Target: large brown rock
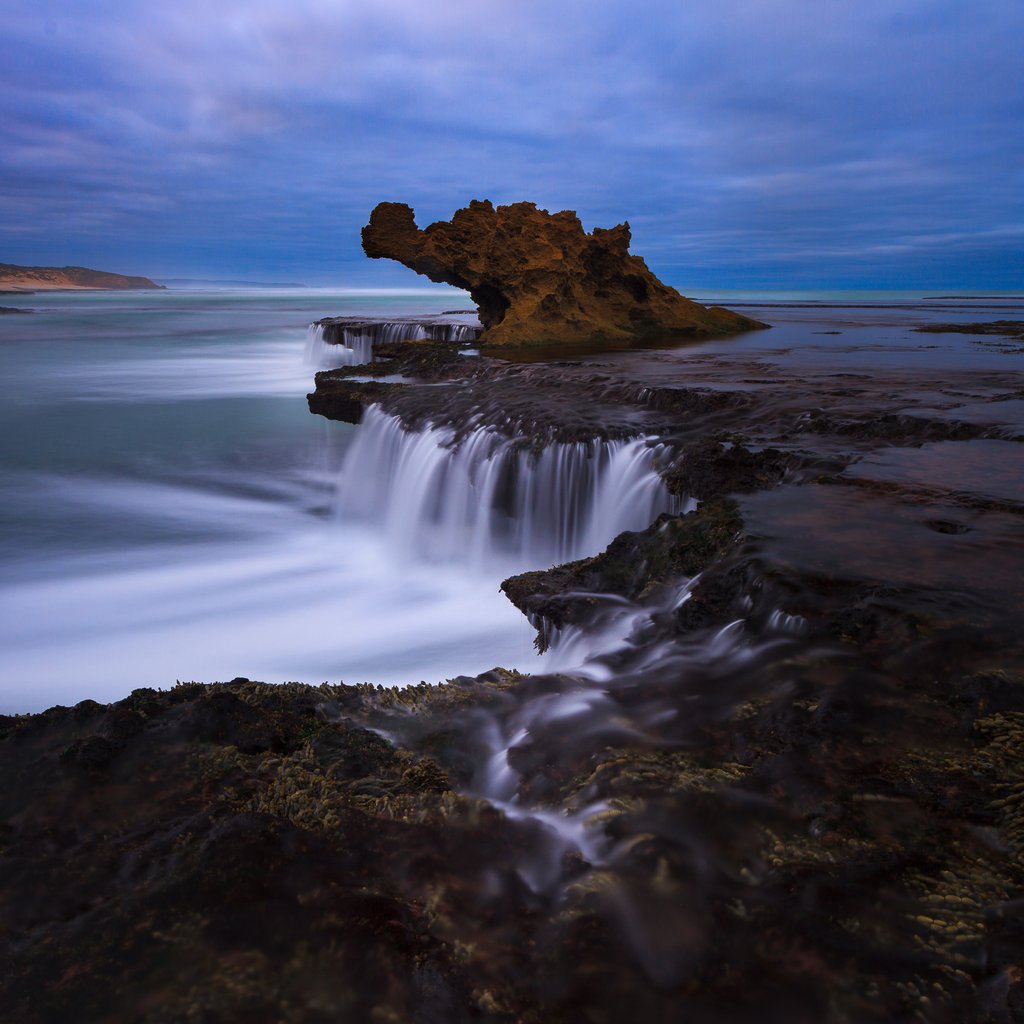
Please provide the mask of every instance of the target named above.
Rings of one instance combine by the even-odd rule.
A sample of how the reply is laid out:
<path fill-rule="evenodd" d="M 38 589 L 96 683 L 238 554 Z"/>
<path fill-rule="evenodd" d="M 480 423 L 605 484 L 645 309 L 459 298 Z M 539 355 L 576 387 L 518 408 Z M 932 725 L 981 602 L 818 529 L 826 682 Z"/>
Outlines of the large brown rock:
<path fill-rule="evenodd" d="M 586 234 L 575 212 L 548 213 L 527 202 L 495 207 L 488 201 L 473 201 L 446 222 L 437 222 L 420 231 L 408 204 L 378 203 L 361 235 L 367 256 L 394 259 L 434 281 L 467 290 L 476 304 L 485 330 L 480 340 L 483 345 L 508 346 L 594 342 L 625 342 L 664 335 L 706 336 L 734 333 L 767 326 L 721 307 L 706 307 L 687 299 L 652 275 L 642 258 L 628 254 L 631 235 L 628 223 Z"/>

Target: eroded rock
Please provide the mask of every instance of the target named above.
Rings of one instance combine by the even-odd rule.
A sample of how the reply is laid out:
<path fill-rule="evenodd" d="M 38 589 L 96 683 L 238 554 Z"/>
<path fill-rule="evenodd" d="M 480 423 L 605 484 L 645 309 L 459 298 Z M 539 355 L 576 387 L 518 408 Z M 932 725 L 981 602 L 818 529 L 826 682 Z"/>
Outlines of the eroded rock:
<path fill-rule="evenodd" d="M 763 328 L 764 324 L 719 307 L 706 307 L 687 299 L 654 277 L 642 258 L 628 254 L 631 235 L 628 223 L 587 233 L 572 210 L 551 214 L 527 202 L 495 207 L 488 201 L 473 201 L 446 222 L 437 222 L 422 230 L 417 229 L 412 208 L 401 203 L 379 203 L 362 233 L 364 251 L 372 258 L 392 258 L 434 281 L 467 290 L 477 305 L 484 330 L 480 343 L 493 347 L 596 342 L 623 343 L 661 335 L 712 336 Z"/>

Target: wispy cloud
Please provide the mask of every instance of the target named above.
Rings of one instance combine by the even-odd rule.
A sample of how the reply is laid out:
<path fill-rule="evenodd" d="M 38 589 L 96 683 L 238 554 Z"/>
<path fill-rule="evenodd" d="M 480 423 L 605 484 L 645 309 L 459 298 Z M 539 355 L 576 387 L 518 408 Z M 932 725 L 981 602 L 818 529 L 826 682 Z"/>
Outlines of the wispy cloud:
<path fill-rule="evenodd" d="M 407 0 L 249 0 L 149 2 L 7 0 L 7 58 L 0 67 L 0 235 L 6 259 L 94 262 L 119 250 L 143 261 L 140 272 L 185 274 L 207 269 L 254 275 L 285 267 L 313 280 L 371 279 L 387 271 L 359 254 L 357 230 L 380 198 L 410 201 L 422 223 L 446 216 L 470 198 L 531 199 L 548 208 L 576 208 L 588 226 L 631 220 L 636 250 L 681 283 L 726 285 L 796 274 L 828 280 L 911 272 L 924 249 L 920 272 L 971 285 L 1019 274 L 1020 197 L 1024 181 L 1024 71 L 1017 52 L 1024 16 L 1019 0 L 967 5 L 949 0 L 866 0 L 858 4 L 804 0 L 724 0 L 712 7 L 654 0 L 631 6 L 597 0 L 451 0 L 429 5 Z"/>

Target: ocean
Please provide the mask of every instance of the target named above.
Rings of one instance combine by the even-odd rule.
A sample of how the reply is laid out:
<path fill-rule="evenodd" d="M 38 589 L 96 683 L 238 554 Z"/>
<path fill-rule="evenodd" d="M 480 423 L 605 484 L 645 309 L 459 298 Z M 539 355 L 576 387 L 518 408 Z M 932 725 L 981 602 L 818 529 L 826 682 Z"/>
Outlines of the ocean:
<path fill-rule="evenodd" d="M 0 316 L 0 358 L 8 396 L 0 412 L 0 713 L 30 712 L 87 698 L 110 702 L 141 686 L 167 687 L 179 680 L 226 680 L 241 676 L 268 681 L 414 683 L 482 672 L 496 665 L 528 671 L 538 665 L 533 628 L 497 589 L 504 574 L 533 567 L 530 554 L 554 550 L 542 544 L 498 551 L 451 547 L 441 559 L 417 550 L 415 530 L 403 538 L 388 510 L 355 500 L 376 470 L 368 453 L 351 456 L 359 428 L 310 415 L 305 398 L 322 355 L 307 343 L 308 324 L 322 317 L 342 315 L 386 319 L 469 307 L 468 298 L 455 291 L 349 292 L 309 289 L 180 289 L 155 292 L 60 292 L 3 297 L 3 305 L 33 309 L 33 314 Z M 839 366 L 916 364 L 1010 368 L 1004 349 L 974 344 L 965 335 L 912 333 L 920 323 L 1020 318 L 1022 302 L 1009 294 L 939 291 L 908 293 L 697 293 L 701 301 L 728 303 L 774 325 L 774 330 L 695 346 L 701 351 L 744 351 L 789 363 L 828 360 Z M 622 528 L 646 525 L 610 514 L 585 530 L 587 546 L 560 553 L 593 554 Z M 400 503 L 403 492 L 377 486 L 382 502 Z M 643 517 L 662 508 L 656 495 L 635 514 Z"/>

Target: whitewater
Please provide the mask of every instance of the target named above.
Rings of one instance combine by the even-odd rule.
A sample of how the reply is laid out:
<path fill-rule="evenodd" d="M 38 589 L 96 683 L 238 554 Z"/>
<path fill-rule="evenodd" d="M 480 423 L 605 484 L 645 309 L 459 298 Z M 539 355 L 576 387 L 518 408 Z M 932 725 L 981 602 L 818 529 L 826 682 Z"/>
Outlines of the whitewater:
<path fill-rule="evenodd" d="M 13 398 L 4 411 L 0 609 L 0 712 L 26 712 L 85 699 L 112 701 L 141 686 L 168 687 L 178 680 L 256 679 L 395 684 L 437 681 L 494 667 L 535 670 L 534 629 L 497 589 L 504 576 L 598 552 L 621 530 L 643 528 L 660 512 L 678 508 L 655 472 L 661 451 L 643 439 L 554 446 L 537 455 L 485 428 L 456 441 L 451 431 L 429 425 L 413 433 L 374 409 L 358 428 L 309 415 L 305 399 L 317 367 L 351 361 L 353 344 L 328 346 L 308 326 L 326 311 L 394 321 L 451 307 L 452 293 L 368 294 L 171 292 L 167 293 L 73 293 L 18 297 L 35 314 L 5 320 L 0 351 Z"/>
<path fill-rule="evenodd" d="M 159 292 L 77 292 L 6 296 L 4 302 L 35 312 L 0 317 L 0 368 L 8 389 L 0 420 L 0 713 L 31 712 L 88 698 L 111 702 L 142 686 L 165 687 L 191 679 L 408 684 L 476 674 L 498 665 L 527 672 L 588 665 L 591 676 L 601 675 L 600 658 L 631 629 L 637 610 L 610 605 L 601 635 L 558 637 L 544 660 L 534 651 L 535 628 L 498 591 L 505 576 L 598 552 L 621 530 L 645 528 L 660 512 L 684 507 L 665 493 L 657 471 L 664 452 L 646 438 L 552 446 L 538 455 L 486 428 L 458 434 L 429 422 L 413 433 L 374 409 L 358 427 L 310 415 L 305 398 L 317 369 L 372 359 L 373 348 L 407 332 L 472 344 L 476 334 L 468 296 L 449 290 L 358 292 L 306 289 L 173 289 Z M 1006 355 L 953 335 L 916 334 L 894 325 L 1012 315 L 1008 297 L 984 294 L 955 304 L 908 293 L 699 295 L 737 305 L 779 329 L 701 344 L 688 350 L 762 353 L 767 347 L 779 365 L 908 366 L 1006 368 Z M 322 326 L 325 316 L 362 326 Z"/>

